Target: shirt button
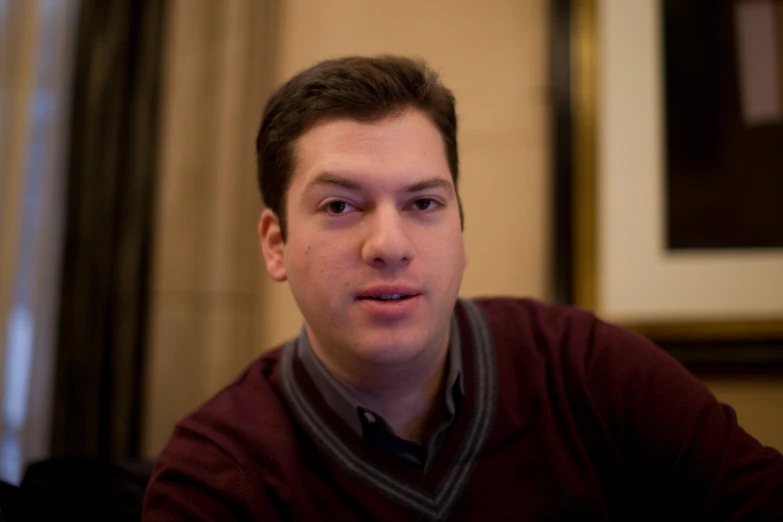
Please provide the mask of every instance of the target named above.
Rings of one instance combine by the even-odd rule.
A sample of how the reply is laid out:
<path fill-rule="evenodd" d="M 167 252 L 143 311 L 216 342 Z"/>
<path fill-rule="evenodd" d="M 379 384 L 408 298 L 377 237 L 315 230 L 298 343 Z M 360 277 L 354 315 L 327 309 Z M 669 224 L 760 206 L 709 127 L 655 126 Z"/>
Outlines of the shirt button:
<path fill-rule="evenodd" d="M 372 413 L 368 412 L 364 412 L 364 416 L 368 423 L 372 424 L 376 422 L 376 418 L 375 417 Z"/>

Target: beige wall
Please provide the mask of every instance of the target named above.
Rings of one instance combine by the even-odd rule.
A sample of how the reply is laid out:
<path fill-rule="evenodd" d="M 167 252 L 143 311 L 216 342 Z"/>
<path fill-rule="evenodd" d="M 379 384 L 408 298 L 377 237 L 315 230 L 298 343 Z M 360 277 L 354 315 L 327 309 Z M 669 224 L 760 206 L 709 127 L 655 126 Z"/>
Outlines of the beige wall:
<path fill-rule="evenodd" d="M 265 96 L 271 89 L 270 61 L 263 53 L 274 46 L 274 3 L 263 0 L 233 0 L 227 3 L 210 0 L 172 0 L 167 23 L 163 96 L 160 169 L 152 267 L 150 328 L 145 390 L 144 453 L 155 456 L 169 438 L 175 422 L 226 385 L 260 353 L 258 334 L 263 328 L 262 297 L 266 284 L 261 268 L 255 229 L 261 206 L 254 176 L 254 140 Z"/>
<path fill-rule="evenodd" d="M 399 0 L 395 2 L 287 0 L 281 2 L 274 76 L 277 83 L 319 59 L 346 54 L 401 53 L 419 55 L 440 71 L 446 84 L 454 90 L 458 101 L 462 176 L 460 188 L 466 212 L 466 243 L 470 260 L 462 288 L 462 296 L 497 294 L 545 297 L 548 265 L 548 144 L 546 84 L 548 26 L 545 0 L 486 0 L 482 2 L 426 1 Z M 706 380 L 719 397 L 735 406 L 744 425 L 764 442 L 783 449 L 783 383 L 779 380 Z M 194 386 L 182 375 L 173 401 L 165 398 L 171 387 L 164 370 L 156 371 L 157 396 L 167 401 L 165 413 L 151 400 L 145 451 L 152 456 L 161 448 L 177 418 L 202 401 L 216 386 L 213 372 L 210 385 Z M 286 284 L 259 283 L 258 304 L 251 309 L 264 311 L 257 321 L 259 351 L 297 334 L 301 319 Z M 204 376 L 209 361 L 178 363 L 169 355 L 154 355 L 170 368 L 181 366 L 180 374 L 191 371 Z M 176 344 L 177 339 L 165 339 L 166 345 Z M 251 359 L 249 351 L 239 355 Z M 220 374 L 228 383 L 228 372 Z"/>

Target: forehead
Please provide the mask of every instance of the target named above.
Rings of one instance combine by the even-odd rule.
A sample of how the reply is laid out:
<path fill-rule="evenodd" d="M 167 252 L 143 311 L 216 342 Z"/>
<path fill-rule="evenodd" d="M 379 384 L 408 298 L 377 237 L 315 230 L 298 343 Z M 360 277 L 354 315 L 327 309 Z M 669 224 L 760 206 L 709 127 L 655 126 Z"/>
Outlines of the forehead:
<path fill-rule="evenodd" d="M 347 117 L 327 119 L 316 123 L 297 140 L 296 153 L 291 189 L 302 187 L 315 177 L 325 172 L 332 172 L 359 178 L 363 180 L 396 180 L 402 183 L 412 181 L 419 176 L 451 178 L 442 137 L 437 128 L 423 112 L 411 109 L 399 114 L 394 114 L 373 122 L 361 121 Z"/>

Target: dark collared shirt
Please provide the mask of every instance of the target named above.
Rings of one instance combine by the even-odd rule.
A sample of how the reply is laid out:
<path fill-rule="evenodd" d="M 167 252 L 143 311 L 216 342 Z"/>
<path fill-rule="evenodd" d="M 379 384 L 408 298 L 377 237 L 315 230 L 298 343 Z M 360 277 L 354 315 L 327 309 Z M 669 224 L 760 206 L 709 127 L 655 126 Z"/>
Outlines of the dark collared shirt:
<path fill-rule="evenodd" d="M 426 446 L 397 436 L 389 424 L 377 413 L 362 405 L 352 393 L 330 373 L 314 353 L 304 328 L 298 337 L 297 348 L 297 355 L 319 392 L 334 411 L 362 438 L 419 470 L 427 469 L 442 446 L 455 417 L 457 408 L 464 395 L 460 339 L 456 319 L 452 318 L 448 351 L 446 388 L 444 392 L 445 410 L 447 414 L 433 432 Z"/>

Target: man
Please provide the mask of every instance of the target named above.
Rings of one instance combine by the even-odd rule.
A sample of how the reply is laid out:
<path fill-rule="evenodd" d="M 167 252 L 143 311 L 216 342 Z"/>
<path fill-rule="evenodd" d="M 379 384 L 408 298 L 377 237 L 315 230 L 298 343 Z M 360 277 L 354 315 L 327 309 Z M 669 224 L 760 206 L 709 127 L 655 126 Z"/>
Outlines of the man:
<path fill-rule="evenodd" d="M 783 459 L 777 451 L 762 446 L 737 426 L 732 409 L 722 405 L 681 366 L 649 342 L 576 309 L 517 299 L 460 300 L 457 296 L 466 263 L 458 182 L 457 126 L 453 95 L 424 64 L 400 57 L 352 57 L 322 62 L 287 81 L 269 100 L 257 139 L 259 185 L 266 205 L 258 229 L 268 274 L 277 281 L 287 280 L 305 321 L 301 335 L 252 363 L 239 379 L 181 422 L 158 459 L 145 501 L 145 520 L 387 520 L 783 520 Z"/>

